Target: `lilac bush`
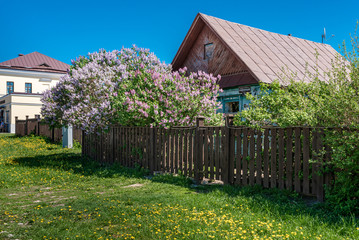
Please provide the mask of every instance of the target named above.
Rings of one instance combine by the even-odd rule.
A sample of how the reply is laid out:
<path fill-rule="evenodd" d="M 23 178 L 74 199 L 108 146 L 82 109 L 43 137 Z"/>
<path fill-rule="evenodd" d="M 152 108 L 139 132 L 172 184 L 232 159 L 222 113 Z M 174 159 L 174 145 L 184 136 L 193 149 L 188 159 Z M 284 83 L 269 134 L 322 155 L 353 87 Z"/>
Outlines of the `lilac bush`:
<path fill-rule="evenodd" d="M 216 97 L 220 90 L 217 83 L 220 78 L 200 71 L 196 73 L 186 74 L 186 68 L 178 71 L 172 71 L 171 66 L 161 62 L 156 56 L 147 49 L 139 48 L 134 46 L 129 49 L 125 48 L 109 52 L 104 50 L 89 54 L 85 57 L 80 57 L 73 61 L 69 72 L 63 76 L 57 85 L 44 93 L 42 114 L 47 122 L 54 126 L 71 124 L 91 133 L 96 129 L 106 130 L 110 124 L 117 124 L 131 126 L 160 126 L 166 128 L 172 126 L 189 126 L 194 125 L 196 116 L 203 115 L 208 123 L 215 124 L 220 121 L 216 111 L 219 106 Z"/>

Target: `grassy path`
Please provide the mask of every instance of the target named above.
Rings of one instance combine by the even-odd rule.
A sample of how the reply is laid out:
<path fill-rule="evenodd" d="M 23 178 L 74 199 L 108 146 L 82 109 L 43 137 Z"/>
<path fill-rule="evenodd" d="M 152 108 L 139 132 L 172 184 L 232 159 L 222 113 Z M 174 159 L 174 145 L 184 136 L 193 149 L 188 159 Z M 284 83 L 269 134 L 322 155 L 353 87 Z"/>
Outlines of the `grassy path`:
<path fill-rule="evenodd" d="M 18 138 L 9 136 L 0 136 L 0 239 L 173 239 L 359 239 L 359 226 L 356 218 L 343 218 L 335 215 L 318 204 L 314 204 L 310 207 L 294 194 L 275 190 L 263 190 L 258 187 L 249 187 L 245 188 L 225 186 L 194 186 L 186 178 L 164 175 L 147 179 L 145 171 L 125 169 L 119 166 L 101 167 L 95 163 L 80 157 L 80 149 L 63 149 L 58 145 L 47 143 L 43 138 L 35 137 Z"/>

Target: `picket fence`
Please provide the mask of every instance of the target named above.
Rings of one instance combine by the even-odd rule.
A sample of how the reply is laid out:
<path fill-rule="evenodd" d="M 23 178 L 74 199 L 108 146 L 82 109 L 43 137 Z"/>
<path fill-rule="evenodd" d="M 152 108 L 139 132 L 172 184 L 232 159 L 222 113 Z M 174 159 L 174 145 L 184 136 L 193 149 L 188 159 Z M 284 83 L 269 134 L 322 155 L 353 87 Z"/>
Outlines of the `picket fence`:
<path fill-rule="evenodd" d="M 106 132 L 99 135 L 95 134 L 83 135 L 83 143 L 82 154 L 90 157 L 104 164 L 118 163 L 127 167 L 141 166 L 153 172 L 159 171 L 171 173 L 180 173 L 199 181 L 205 178 L 211 180 L 220 180 L 227 184 L 244 185 L 260 185 L 266 188 L 276 188 L 292 190 L 305 195 L 316 196 L 319 201 L 324 201 L 324 185 L 330 186 L 334 178 L 331 171 L 326 171 L 330 166 L 330 150 L 322 144 L 323 129 L 306 127 L 292 127 L 284 128 L 270 127 L 259 130 L 246 127 L 232 127 L 230 117 L 226 121 L 228 126 L 216 127 L 203 126 L 203 119 L 198 118 L 196 127 L 176 127 L 169 129 L 162 128 L 113 126 Z"/>
<path fill-rule="evenodd" d="M 35 118 L 29 118 L 27 115 L 25 120 L 19 120 L 18 117 L 15 117 L 15 134 L 18 136 L 24 136 L 32 134 L 40 136 L 44 136 L 49 138 L 50 139 L 54 142 L 61 142 L 62 140 L 62 129 L 60 128 L 50 128 L 48 124 L 41 120 L 40 115 L 35 115 Z M 73 139 L 77 141 L 81 144 L 82 144 L 82 130 L 75 128 L 73 130 Z"/>

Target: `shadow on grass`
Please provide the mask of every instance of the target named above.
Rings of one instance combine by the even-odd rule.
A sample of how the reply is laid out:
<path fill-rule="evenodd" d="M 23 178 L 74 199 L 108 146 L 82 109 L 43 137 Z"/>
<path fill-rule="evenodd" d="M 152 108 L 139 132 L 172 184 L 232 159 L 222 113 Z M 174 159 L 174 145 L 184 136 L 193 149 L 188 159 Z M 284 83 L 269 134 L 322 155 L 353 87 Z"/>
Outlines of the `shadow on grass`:
<path fill-rule="evenodd" d="M 296 193 L 288 191 L 276 189 L 265 189 L 260 186 L 245 186 L 247 187 L 224 185 L 194 185 L 191 179 L 181 175 L 175 176 L 168 174 L 152 176 L 149 179 L 154 182 L 169 184 L 187 188 L 200 194 L 209 194 L 213 193 L 217 196 L 225 196 L 231 201 L 235 201 L 235 198 L 241 196 L 246 198 L 246 205 L 252 209 L 257 209 L 257 211 L 270 211 L 280 215 L 284 220 L 286 215 L 296 216 L 303 215 L 309 215 L 319 219 L 328 224 L 346 224 L 345 222 L 354 224 L 358 224 L 358 220 L 353 217 L 347 217 L 337 214 L 329 209 L 325 204 L 317 203 L 314 199 L 302 197 Z M 24 166 L 36 168 L 47 168 L 60 169 L 66 171 L 71 171 L 77 174 L 107 178 L 113 178 L 121 176 L 135 178 L 143 178 L 149 175 L 149 172 L 140 167 L 134 168 L 127 168 L 117 164 L 106 166 L 100 164 L 86 157 L 82 157 L 80 153 L 59 153 L 61 154 L 42 155 L 34 157 L 28 157 L 18 158 L 15 160 L 20 166 Z"/>
<path fill-rule="evenodd" d="M 130 177 L 135 178 L 142 178 L 147 175 L 148 175 L 148 171 L 144 170 L 145 169 L 139 167 L 135 168 L 127 168 L 122 166 L 118 164 L 114 164 L 110 166 L 102 165 L 86 157 L 82 157 L 80 153 L 58 153 L 60 154 L 38 155 L 35 157 L 22 157 L 13 160 L 21 166 L 24 166 L 34 168 L 49 168 L 58 169 L 66 171 L 71 171 L 76 174 L 80 174 L 86 176 L 94 176 L 106 178 L 112 178 L 120 176 Z"/>

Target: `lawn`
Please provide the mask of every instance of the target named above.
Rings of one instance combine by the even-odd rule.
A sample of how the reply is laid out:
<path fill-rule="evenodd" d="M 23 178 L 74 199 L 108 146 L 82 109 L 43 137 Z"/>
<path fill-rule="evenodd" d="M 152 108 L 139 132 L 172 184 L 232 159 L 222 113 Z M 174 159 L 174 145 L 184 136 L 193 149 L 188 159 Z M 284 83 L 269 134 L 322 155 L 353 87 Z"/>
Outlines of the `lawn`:
<path fill-rule="evenodd" d="M 339 217 L 314 201 L 299 198 L 296 194 L 277 190 L 264 190 L 259 187 L 197 186 L 181 176 L 158 175 L 154 177 L 148 177 L 145 171 L 138 169 L 128 169 L 118 166 L 104 167 L 81 157 L 80 149 L 62 149 L 60 145 L 52 144 L 39 137 L 26 137 L 0 136 L 0 239 L 174 239 L 359 239 L 359 222 L 353 217 Z"/>

